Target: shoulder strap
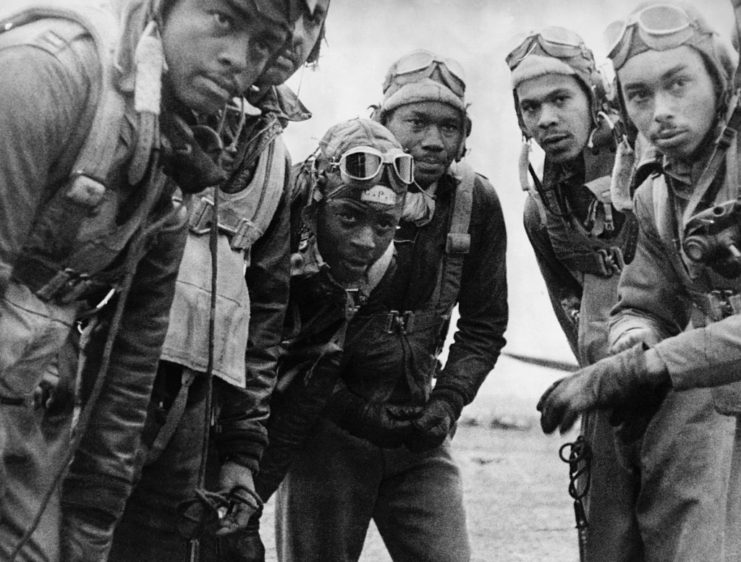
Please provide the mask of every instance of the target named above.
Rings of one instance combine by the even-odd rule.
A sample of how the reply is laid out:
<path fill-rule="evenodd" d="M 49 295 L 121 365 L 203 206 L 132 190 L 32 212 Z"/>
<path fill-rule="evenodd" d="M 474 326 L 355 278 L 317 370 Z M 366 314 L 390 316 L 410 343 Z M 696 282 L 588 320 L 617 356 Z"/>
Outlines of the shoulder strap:
<path fill-rule="evenodd" d="M 475 172 L 471 166 L 463 162 L 459 162 L 456 166 L 455 176 L 459 183 L 456 190 L 454 204 L 449 231 L 446 242 L 446 254 L 462 255 L 468 253 L 470 249 L 470 239 L 469 228 L 472 205 L 473 190 L 475 179 Z"/>
<path fill-rule="evenodd" d="M 258 172 L 264 166 L 265 179 L 260 201 L 257 206 L 252 221 L 261 235 L 266 231 L 275 213 L 286 184 L 286 163 L 288 159 L 288 153 L 284 143 L 280 137 L 276 137 L 264 152 L 258 165 Z"/>
<path fill-rule="evenodd" d="M 72 198 L 80 198 L 81 202 L 94 205 L 99 202 L 105 189 L 104 182 L 112 165 L 118 141 L 118 135 L 110 133 L 117 130 L 124 115 L 124 100 L 113 84 L 112 73 L 113 54 L 119 38 L 119 25 L 113 9 L 107 0 L 75 0 L 62 2 L 29 0 L 9 0 L 0 11 L 0 32 L 43 18 L 62 18 L 76 22 L 90 34 L 96 47 L 101 65 L 101 88 L 99 92 L 99 100 L 90 131 L 74 165 L 71 178 L 73 185 L 69 194 Z"/>
<path fill-rule="evenodd" d="M 459 293 L 464 259 L 470 250 L 470 235 L 469 230 L 472 206 L 473 192 L 475 180 L 475 172 L 471 166 L 464 162 L 459 162 L 450 170 L 458 184 L 456 188 L 448 235 L 446 240 L 444 261 L 439 275 L 432 301 L 435 305 L 437 311 L 444 315 L 449 313 L 457 299 Z"/>

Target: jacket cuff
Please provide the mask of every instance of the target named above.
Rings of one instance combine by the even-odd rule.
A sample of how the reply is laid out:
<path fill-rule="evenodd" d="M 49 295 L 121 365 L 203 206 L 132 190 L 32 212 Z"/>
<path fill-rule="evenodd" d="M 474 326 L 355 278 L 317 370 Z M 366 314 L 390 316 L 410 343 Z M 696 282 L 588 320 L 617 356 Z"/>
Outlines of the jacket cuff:
<path fill-rule="evenodd" d="M 221 464 L 230 461 L 241 465 L 249 469 L 254 473 L 259 469 L 259 462 L 267 443 L 267 436 L 261 432 L 245 430 L 238 427 L 221 426 L 214 433 L 214 441 Z"/>
<path fill-rule="evenodd" d="M 437 389 L 439 388 L 434 388 L 430 396 L 430 401 L 435 400 L 441 400 L 450 406 L 453 417 L 453 421 L 457 420 L 460 416 L 462 410 L 465 405 L 465 400 L 462 394 L 455 390 L 447 388 Z"/>

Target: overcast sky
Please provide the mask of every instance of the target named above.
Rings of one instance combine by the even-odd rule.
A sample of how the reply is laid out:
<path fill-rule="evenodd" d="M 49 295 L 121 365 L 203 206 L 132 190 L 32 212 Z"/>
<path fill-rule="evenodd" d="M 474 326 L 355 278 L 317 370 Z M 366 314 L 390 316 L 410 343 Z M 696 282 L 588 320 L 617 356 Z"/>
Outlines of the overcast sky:
<path fill-rule="evenodd" d="M 473 123 L 473 132 L 467 144 L 469 148 L 468 161 L 491 180 L 502 200 L 508 231 L 508 258 L 511 318 L 507 336 L 511 350 L 564 359 L 570 358 L 570 353 L 552 315 L 543 284 L 522 227 L 521 214 L 525 196 L 518 187 L 517 164 L 521 138 L 514 113 L 508 70 L 504 58 L 513 45 L 513 39 L 524 32 L 548 25 L 561 25 L 577 31 L 594 51 L 599 65 L 605 63 L 602 33 L 609 23 L 627 14 L 638 1 L 600 0 L 332 0 L 327 25 L 327 35 L 318 69 L 299 72 L 290 82 L 315 116 L 306 123 L 291 125 L 285 135 L 295 162 L 307 156 L 327 129 L 336 122 L 358 116 L 368 116 L 367 106 L 380 100 L 383 77 L 391 63 L 406 52 L 422 47 L 459 60 L 466 72 L 467 98 Z M 730 0 L 704 0 L 696 3 L 725 34 L 730 32 L 733 22 Z M 531 348 L 535 338 L 538 347 Z"/>

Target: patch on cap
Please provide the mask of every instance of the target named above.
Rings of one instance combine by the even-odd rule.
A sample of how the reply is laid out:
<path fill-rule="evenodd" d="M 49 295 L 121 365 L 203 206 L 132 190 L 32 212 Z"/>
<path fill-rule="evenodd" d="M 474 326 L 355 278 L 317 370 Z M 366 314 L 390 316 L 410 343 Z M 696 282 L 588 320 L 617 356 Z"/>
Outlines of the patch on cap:
<path fill-rule="evenodd" d="M 391 188 L 381 185 L 375 185 L 369 189 L 363 190 L 360 194 L 360 201 L 371 203 L 376 203 L 384 205 L 394 206 L 397 201 L 397 195 Z"/>

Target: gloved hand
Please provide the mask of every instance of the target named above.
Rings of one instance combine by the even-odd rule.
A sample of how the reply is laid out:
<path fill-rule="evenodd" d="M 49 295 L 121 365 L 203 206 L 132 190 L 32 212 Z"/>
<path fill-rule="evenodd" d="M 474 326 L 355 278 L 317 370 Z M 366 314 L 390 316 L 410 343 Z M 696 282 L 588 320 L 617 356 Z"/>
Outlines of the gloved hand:
<path fill-rule="evenodd" d="M 445 390 L 437 392 L 433 390 L 430 399 L 424 407 L 422 414 L 413 423 L 413 432 L 406 444 L 411 451 L 421 452 L 433 449 L 440 446 L 449 434 L 463 407 L 463 397 L 455 391 Z"/>
<path fill-rule="evenodd" d="M 265 557 L 266 551 L 259 532 L 260 526 L 260 512 L 253 514 L 245 528 L 226 536 L 220 538 L 219 559 L 222 562 L 265 562 Z"/>
<path fill-rule="evenodd" d="M 256 513 L 260 513 L 262 504 L 254 490 L 254 485 L 252 471 L 248 468 L 232 461 L 226 461 L 221 467 L 219 479 L 219 490 L 243 500 L 236 502 L 234 508 L 219 521 L 220 527 L 215 533 L 216 537 L 230 534 L 242 529 L 246 529 L 251 517 Z"/>
<path fill-rule="evenodd" d="M 633 327 L 626 330 L 612 343 L 609 353 L 616 354 L 634 346 L 639 343 L 643 343 L 650 347 L 661 341 L 661 337 L 657 334 L 655 330 L 648 326 L 642 326 L 640 327 Z"/>
<path fill-rule="evenodd" d="M 657 356 L 650 369 L 646 360 L 646 350 L 642 342 L 614 356 L 604 359 L 552 384 L 541 397 L 536 407 L 541 413 L 541 427 L 545 433 L 550 434 L 558 427 L 562 433 L 569 430 L 579 415 L 587 410 L 624 405 L 643 391 L 657 387 L 670 380 L 664 365 Z"/>
<path fill-rule="evenodd" d="M 384 402 L 367 400 L 350 391 L 344 384 L 338 384 L 331 398 L 326 411 L 330 419 L 353 436 L 368 440 L 380 447 L 391 448 L 401 446 L 412 433 L 412 421 L 421 414 L 422 408 L 417 406 L 403 406 L 388 404 Z"/>

